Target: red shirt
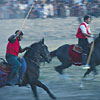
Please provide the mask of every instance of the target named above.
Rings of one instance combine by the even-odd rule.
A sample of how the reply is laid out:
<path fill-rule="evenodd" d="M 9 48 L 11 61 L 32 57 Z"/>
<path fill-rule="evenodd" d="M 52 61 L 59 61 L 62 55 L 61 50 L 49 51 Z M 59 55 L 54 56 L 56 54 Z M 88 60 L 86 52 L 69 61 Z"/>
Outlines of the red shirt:
<path fill-rule="evenodd" d="M 81 29 L 80 28 L 81 25 L 84 25 L 86 29 L 87 33 L 87 34 L 91 34 L 88 32 L 88 27 L 84 22 L 82 23 L 81 23 L 77 31 L 76 36 L 78 38 L 86 38 L 88 37 L 83 34 Z"/>
<path fill-rule="evenodd" d="M 19 52 L 20 46 L 18 39 L 16 37 L 16 41 L 13 43 L 8 42 L 6 50 L 6 54 L 11 54 L 17 56 L 18 56 Z"/>

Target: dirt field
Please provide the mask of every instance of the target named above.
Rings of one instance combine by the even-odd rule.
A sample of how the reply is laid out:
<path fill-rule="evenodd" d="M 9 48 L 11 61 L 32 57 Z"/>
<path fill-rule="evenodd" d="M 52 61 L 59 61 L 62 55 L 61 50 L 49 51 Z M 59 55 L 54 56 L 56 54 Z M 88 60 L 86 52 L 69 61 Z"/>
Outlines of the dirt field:
<path fill-rule="evenodd" d="M 96 79 L 89 81 L 85 81 L 84 86 L 85 87 L 81 90 L 79 87 L 81 78 L 85 71 L 81 68 L 82 66 L 73 66 L 69 68 L 64 71 L 67 76 L 68 74 L 68 78 L 66 79 L 61 78 L 58 73 L 54 70 L 54 67 L 60 64 L 60 63 L 55 57 L 50 64 L 45 64 L 45 66 L 44 67 L 42 63 L 41 65 L 40 74 L 40 79 L 44 84 L 48 86 L 50 90 L 54 93 L 57 98 L 57 100 L 100 100 L 100 77 L 99 75 Z M 58 47 L 64 44 L 69 43 L 67 44 L 77 43 L 77 38 L 76 40 L 75 36 L 79 23 L 77 22 L 77 18 L 71 17 L 70 18 L 62 19 L 59 18 L 55 19 L 43 19 L 27 20 L 24 27 L 23 26 L 24 37 L 22 42 L 21 43 L 22 47 L 24 47 L 28 46 L 33 43 L 38 41 L 42 38 L 44 37 L 45 41 L 46 45 L 47 44 L 50 51 L 54 50 Z M 35 100 L 32 93 L 30 86 L 26 87 L 11 86 L 13 87 L 5 86 L 7 87 L 0 88 L 0 100 Z M 21 25 L 23 21 L 24 20 L 1 20 L 0 27 L 1 27 L 0 36 L 0 57 L 3 57 L 4 59 L 6 49 L 7 39 L 11 34 L 15 34 L 14 33 L 18 28 L 19 30 Z M 100 31 L 100 18 L 93 18 L 91 25 L 90 23 L 91 29 L 93 34 L 98 34 Z M 40 100 L 52 100 L 45 91 L 39 88 L 38 87 L 38 91 Z M 97 68 L 99 73 L 100 73 L 100 70 L 99 65 Z M 91 75 L 88 77 L 92 77 L 92 72 Z M 23 54 L 19 55 L 22 56 Z M 91 38 L 90 41 L 92 41 Z"/>

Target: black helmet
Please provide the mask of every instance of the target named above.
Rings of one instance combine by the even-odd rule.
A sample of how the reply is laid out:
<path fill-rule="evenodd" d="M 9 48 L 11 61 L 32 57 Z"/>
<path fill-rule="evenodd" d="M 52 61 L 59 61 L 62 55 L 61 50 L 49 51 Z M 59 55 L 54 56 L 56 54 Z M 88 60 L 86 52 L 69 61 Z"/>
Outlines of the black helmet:
<path fill-rule="evenodd" d="M 17 34 L 17 32 L 20 32 L 20 35 L 24 35 L 22 31 L 20 30 L 18 30 L 14 33 Z"/>

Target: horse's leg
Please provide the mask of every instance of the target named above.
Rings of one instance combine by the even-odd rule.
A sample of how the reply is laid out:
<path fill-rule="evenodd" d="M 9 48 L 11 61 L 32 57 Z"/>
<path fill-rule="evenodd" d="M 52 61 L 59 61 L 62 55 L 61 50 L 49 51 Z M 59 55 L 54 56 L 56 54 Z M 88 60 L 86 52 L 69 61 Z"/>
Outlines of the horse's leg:
<path fill-rule="evenodd" d="M 98 75 L 97 71 L 95 66 L 92 66 L 91 68 L 87 70 L 88 71 L 84 74 L 83 78 L 85 78 L 92 70 L 94 73 L 94 75 Z"/>
<path fill-rule="evenodd" d="M 82 90 L 83 86 L 83 81 L 86 79 L 84 79 L 92 70 L 92 68 L 91 68 L 87 70 L 83 76 L 80 82 L 80 87 Z"/>
<path fill-rule="evenodd" d="M 28 73 L 25 73 L 23 78 L 22 82 L 18 83 L 19 86 L 26 86 L 28 84 L 29 80 L 27 74 Z"/>
<path fill-rule="evenodd" d="M 92 71 L 94 71 L 94 73 L 97 73 L 97 71 L 95 67 L 94 66 L 90 66 L 92 67 L 86 71 L 81 80 L 80 88 L 83 88 L 83 81 L 86 80 L 91 80 L 95 78 L 95 77 L 88 79 L 83 79 L 88 75 L 90 75 L 88 74 Z"/>
<path fill-rule="evenodd" d="M 55 69 L 59 74 L 63 74 L 63 66 L 61 65 L 57 66 L 56 65 Z"/>
<path fill-rule="evenodd" d="M 38 80 L 37 79 L 36 84 L 37 86 L 43 88 L 49 95 L 52 99 L 56 99 L 56 98 L 50 91 L 47 87 L 47 86 L 42 83 Z"/>
<path fill-rule="evenodd" d="M 65 69 L 71 66 L 73 64 L 69 63 L 65 63 L 67 64 L 58 65 L 60 66 L 55 67 L 55 70 L 59 73 L 61 78 L 67 79 L 71 79 L 67 76 L 69 75 L 64 74 L 63 71 Z"/>
<path fill-rule="evenodd" d="M 36 100 L 39 100 L 37 92 L 37 89 L 35 85 L 30 83 L 30 85 L 32 89 L 34 96 Z"/>
<path fill-rule="evenodd" d="M 56 99 L 56 98 L 50 91 L 47 87 L 48 86 L 46 86 L 38 80 L 37 79 L 33 79 L 35 80 L 31 80 L 30 83 L 31 87 L 32 85 L 33 84 L 44 89 L 49 95 L 52 99 Z M 34 91 L 33 92 L 34 94 Z M 37 98 L 37 100 L 38 100 L 38 99 Z"/>
<path fill-rule="evenodd" d="M 73 64 L 69 62 L 70 63 L 66 63 L 55 67 L 55 69 L 59 74 L 63 74 L 63 70 L 71 66 Z"/>
<path fill-rule="evenodd" d="M 94 75 L 98 75 L 98 73 L 96 67 L 93 68 Z"/>
<path fill-rule="evenodd" d="M 91 68 L 87 70 L 83 76 L 84 79 L 92 70 L 92 68 Z"/>

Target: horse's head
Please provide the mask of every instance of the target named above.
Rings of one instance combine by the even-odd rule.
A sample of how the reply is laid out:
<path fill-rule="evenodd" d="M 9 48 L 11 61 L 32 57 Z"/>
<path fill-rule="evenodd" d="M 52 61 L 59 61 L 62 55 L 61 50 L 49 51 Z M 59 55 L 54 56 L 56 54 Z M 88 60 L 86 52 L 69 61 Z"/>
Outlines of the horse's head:
<path fill-rule="evenodd" d="M 47 46 L 44 44 L 44 39 L 43 39 L 39 42 L 40 46 L 40 51 L 39 49 L 40 53 L 41 57 L 42 57 L 42 61 L 44 61 L 45 63 L 45 61 L 49 63 L 50 63 L 51 59 L 50 53 Z"/>
<path fill-rule="evenodd" d="M 44 39 L 42 39 L 42 40 L 38 42 L 33 44 L 29 47 L 28 51 L 26 51 L 26 54 L 25 52 L 24 57 L 25 57 L 29 58 L 35 61 L 44 62 L 48 62 L 48 64 L 51 60 L 51 57 L 49 51 L 48 52 L 48 48 L 44 43 Z"/>
<path fill-rule="evenodd" d="M 94 40 L 97 40 L 95 41 L 100 40 L 100 33 L 98 34 L 94 34 Z"/>

